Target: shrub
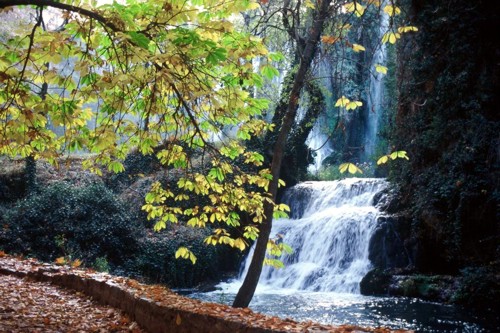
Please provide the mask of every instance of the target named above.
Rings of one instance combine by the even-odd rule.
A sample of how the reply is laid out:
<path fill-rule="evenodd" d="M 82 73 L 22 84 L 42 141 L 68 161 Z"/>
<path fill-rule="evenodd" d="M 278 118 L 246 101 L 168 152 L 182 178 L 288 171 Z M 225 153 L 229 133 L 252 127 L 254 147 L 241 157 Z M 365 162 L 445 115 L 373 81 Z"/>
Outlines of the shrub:
<path fill-rule="evenodd" d="M 139 248 L 137 239 L 142 230 L 127 210 L 125 205 L 110 191 L 101 184 L 94 184 L 84 187 L 72 187 L 65 183 L 58 183 L 39 191 L 20 201 L 5 213 L 3 221 L 4 227 L 8 229 L 0 246 L 11 252 L 34 256 L 42 260 L 51 261 L 60 256 L 65 255 L 83 260 L 88 265 L 95 262 L 98 257 L 105 257 L 111 265 L 119 265 Z M 61 239 L 66 240 L 62 244 Z"/>
<path fill-rule="evenodd" d="M 171 287 L 189 288 L 208 281 L 214 281 L 220 278 L 219 256 L 218 251 L 223 250 L 218 247 L 208 246 L 202 243 L 204 239 L 210 231 L 202 229 L 192 229 L 187 227 L 177 226 L 169 226 L 165 232 L 151 234 L 140 240 L 140 249 L 133 261 L 129 261 L 125 268 L 129 272 L 137 277 L 141 277 L 148 282 L 155 283 L 163 283 Z M 181 246 L 187 246 L 197 257 L 197 261 L 194 266 L 189 260 L 175 258 L 175 252 Z"/>
<path fill-rule="evenodd" d="M 463 305 L 475 307 L 479 309 L 487 309 L 495 311 L 500 311 L 500 282 L 498 278 L 498 267 L 491 266 L 493 267 L 468 267 L 462 270 L 461 271 L 462 279 L 459 287 L 453 298 L 454 301 Z"/>

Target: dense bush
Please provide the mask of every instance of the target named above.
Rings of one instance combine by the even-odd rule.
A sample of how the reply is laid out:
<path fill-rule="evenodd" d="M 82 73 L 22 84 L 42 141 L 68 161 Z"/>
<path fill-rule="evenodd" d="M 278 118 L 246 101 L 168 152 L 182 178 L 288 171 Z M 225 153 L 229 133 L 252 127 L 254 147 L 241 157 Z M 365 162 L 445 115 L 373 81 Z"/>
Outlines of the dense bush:
<path fill-rule="evenodd" d="M 459 289 L 453 297 L 455 302 L 470 306 L 476 307 L 480 309 L 488 309 L 497 313 L 500 311 L 500 282 L 498 278 L 498 267 L 489 266 L 491 267 L 468 267 L 462 270 L 461 269 L 462 279 Z"/>
<path fill-rule="evenodd" d="M 64 183 L 59 183 L 41 190 L 20 201 L 12 208 L 3 213 L 4 231 L 0 246 L 10 252 L 35 256 L 43 260 L 51 261 L 60 256 L 66 255 L 83 260 L 85 264 L 91 265 L 99 257 L 105 257 L 112 266 L 122 264 L 124 260 L 134 254 L 138 248 L 138 237 L 142 230 L 128 211 L 123 203 L 117 200 L 116 196 L 101 184 L 94 184 L 84 187 L 72 187 Z"/>
<path fill-rule="evenodd" d="M 133 275 L 138 278 L 142 278 L 151 283 L 162 283 L 172 287 L 192 287 L 208 281 L 215 281 L 220 278 L 221 273 L 218 253 L 221 249 L 203 244 L 203 239 L 209 234 L 208 230 L 200 230 L 179 226 L 170 226 L 166 231 L 159 233 L 153 233 L 145 237 L 140 240 L 140 249 L 133 261 L 129 261 L 125 268 L 126 272 Z M 175 258 L 175 252 L 181 246 L 186 246 L 196 255 L 197 261 L 194 266 L 189 260 Z"/>
<path fill-rule="evenodd" d="M 31 256 L 50 262 L 61 256 L 82 260 L 85 266 L 101 271 L 110 271 L 115 274 L 130 275 L 148 282 L 163 283 L 171 287 L 192 287 L 220 279 L 222 272 L 232 270 L 236 267 L 238 259 L 234 252 L 220 247 L 206 246 L 203 241 L 210 231 L 206 229 L 199 230 L 177 225 L 169 226 L 164 232 L 154 233 L 148 230 L 136 207 L 132 208 L 120 200 L 118 196 L 102 184 L 94 184 L 84 187 L 74 187 L 63 181 L 39 191 L 19 201 L 12 208 L 0 204 L 0 250 Z M 198 259 L 194 266 L 189 260 L 175 259 L 175 252 L 181 245 L 191 249 Z"/>

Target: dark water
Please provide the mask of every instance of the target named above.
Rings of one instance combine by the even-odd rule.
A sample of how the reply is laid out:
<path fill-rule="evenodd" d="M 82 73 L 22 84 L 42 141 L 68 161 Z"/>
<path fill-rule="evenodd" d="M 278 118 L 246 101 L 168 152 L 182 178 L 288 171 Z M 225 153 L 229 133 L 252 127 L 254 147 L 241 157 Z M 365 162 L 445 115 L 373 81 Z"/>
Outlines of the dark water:
<path fill-rule="evenodd" d="M 298 321 L 313 321 L 332 325 L 350 324 L 368 327 L 385 327 L 397 329 L 407 329 L 424 332 L 500 332 L 498 321 L 478 317 L 460 307 L 424 301 L 412 298 L 372 297 L 350 294 L 318 292 L 302 292 L 287 290 L 265 290 L 260 289 L 253 298 L 250 308 L 255 311 L 284 318 L 291 318 Z M 193 293 L 187 296 L 194 298 L 217 303 L 231 304 L 235 296 L 233 286 L 229 284 L 222 288 L 226 291 L 218 291 L 207 293 Z"/>

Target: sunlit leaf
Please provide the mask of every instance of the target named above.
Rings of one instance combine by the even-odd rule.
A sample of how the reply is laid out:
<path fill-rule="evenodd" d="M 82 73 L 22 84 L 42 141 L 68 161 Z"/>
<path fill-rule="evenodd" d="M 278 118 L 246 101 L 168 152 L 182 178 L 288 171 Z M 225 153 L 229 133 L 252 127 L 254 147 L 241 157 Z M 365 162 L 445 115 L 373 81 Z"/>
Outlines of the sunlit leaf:
<path fill-rule="evenodd" d="M 388 42 L 392 44 L 395 44 L 397 40 L 397 39 L 401 38 L 401 37 L 400 33 L 388 32 L 384 34 L 382 38 L 382 43 L 386 43 Z"/>
<path fill-rule="evenodd" d="M 197 259 L 195 255 L 188 249 L 185 247 L 181 247 L 176 251 L 175 256 L 176 260 L 178 258 L 188 259 L 193 263 L 191 264 L 195 264 Z"/>
<path fill-rule="evenodd" d="M 55 259 L 55 263 L 58 265 L 64 265 L 68 262 L 67 261 L 65 257 L 59 257 Z"/>
<path fill-rule="evenodd" d="M 315 4 L 310 0 L 305 0 L 305 2 L 304 3 L 307 8 L 314 9 L 316 8 Z"/>
<path fill-rule="evenodd" d="M 397 158 L 403 158 L 409 160 L 409 158 L 406 151 L 396 151 L 390 154 L 390 158 L 393 160 Z"/>
<path fill-rule="evenodd" d="M 401 9 L 399 7 L 390 5 L 386 5 L 383 9 L 383 11 L 389 15 L 389 16 L 393 16 L 397 15 L 401 13 Z"/>
<path fill-rule="evenodd" d="M 337 100 L 335 104 L 335 107 L 344 107 L 350 102 L 349 99 L 344 96 L 343 96 Z"/>
<path fill-rule="evenodd" d="M 389 159 L 389 156 L 385 155 L 381 157 L 377 160 L 377 165 L 385 164 Z"/>
<path fill-rule="evenodd" d="M 343 7 L 345 11 L 350 12 L 354 12 L 357 17 L 358 17 L 362 16 L 366 8 L 358 2 L 352 2 L 345 4 Z"/>
<path fill-rule="evenodd" d="M 352 48 L 354 52 L 358 52 L 365 51 L 365 47 L 364 47 L 361 45 L 357 44 L 353 44 L 352 47 Z"/>
<path fill-rule="evenodd" d="M 322 42 L 326 44 L 333 44 L 338 41 L 339 38 L 334 36 L 322 36 L 321 39 Z"/>
<path fill-rule="evenodd" d="M 361 174 L 363 173 L 361 169 L 358 168 L 355 164 L 351 163 L 344 163 L 340 165 L 339 168 L 340 173 L 344 173 L 347 171 L 352 174 L 361 173 Z"/>
<path fill-rule="evenodd" d="M 375 68 L 376 72 L 386 75 L 384 74 L 387 74 L 388 68 L 384 66 L 379 64 L 375 64 Z"/>
<path fill-rule="evenodd" d="M 350 101 L 346 106 L 346 110 L 353 110 L 363 105 L 364 104 L 360 101 Z"/>
<path fill-rule="evenodd" d="M 414 26 L 403 26 L 398 28 L 398 32 L 401 33 L 414 32 L 418 31 L 418 28 Z"/>

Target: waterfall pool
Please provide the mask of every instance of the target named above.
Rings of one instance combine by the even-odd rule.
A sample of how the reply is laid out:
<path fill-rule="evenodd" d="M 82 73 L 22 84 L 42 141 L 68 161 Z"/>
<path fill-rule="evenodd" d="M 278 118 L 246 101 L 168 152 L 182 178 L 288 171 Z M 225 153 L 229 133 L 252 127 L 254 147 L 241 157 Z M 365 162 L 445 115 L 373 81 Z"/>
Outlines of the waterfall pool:
<path fill-rule="evenodd" d="M 249 307 L 254 311 L 283 318 L 289 318 L 299 321 L 311 321 L 335 325 L 349 324 L 367 327 L 383 327 L 414 330 L 418 332 L 491 332 L 500 331 L 500 327 L 494 327 L 494 319 L 480 318 L 461 308 L 456 306 L 424 301 L 412 298 L 380 297 L 365 296 L 357 294 L 326 292 L 312 292 L 270 288 L 263 286 L 258 289 Z M 221 290 L 205 293 L 194 292 L 186 296 L 206 301 L 231 305 L 240 282 L 219 284 Z"/>
<path fill-rule="evenodd" d="M 366 179 L 350 178 L 341 181 L 301 183 L 287 190 L 282 200 L 291 207 L 290 219 L 281 219 L 274 222 L 272 234 L 277 235 L 294 249 L 293 253 L 283 255 L 281 259 L 286 266 L 283 270 L 265 266 L 259 280 L 259 285 L 249 307 L 255 311 L 284 318 L 291 318 L 298 321 L 312 321 L 334 325 L 349 324 L 367 327 L 382 327 L 406 329 L 424 332 L 500 332 L 499 318 L 480 318 L 459 307 L 408 298 L 384 297 L 372 297 L 360 295 L 359 282 L 372 267 L 369 257 L 369 243 L 377 225 L 378 217 L 382 214 L 374 204 L 374 196 L 388 186 L 384 179 Z M 244 263 L 239 279 L 217 285 L 220 290 L 207 293 L 190 293 L 190 297 L 217 303 L 231 304 L 241 284 L 242 277 L 246 274 L 253 253 L 251 249 Z"/>

